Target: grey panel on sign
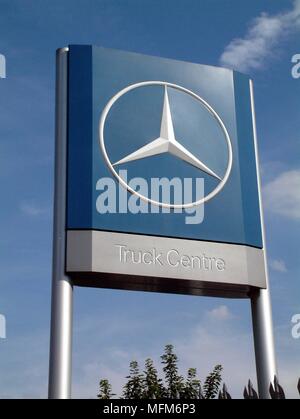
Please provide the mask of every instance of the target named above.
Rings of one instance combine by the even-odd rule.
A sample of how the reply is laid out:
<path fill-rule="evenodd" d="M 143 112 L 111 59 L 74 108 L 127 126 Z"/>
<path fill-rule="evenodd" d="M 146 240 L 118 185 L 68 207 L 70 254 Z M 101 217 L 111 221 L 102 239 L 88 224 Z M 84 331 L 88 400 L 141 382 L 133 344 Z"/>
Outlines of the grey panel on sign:
<path fill-rule="evenodd" d="M 112 288 L 119 288 L 135 289 L 132 277 L 144 279 L 147 287 L 141 286 L 144 281 L 137 281 L 140 286 L 135 288 L 148 290 L 152 280 L 156 290 L 160 290 L 160 285 L 168 284 L 166 292 L 176 292 L 194 294 L 190 289 L 195 288 L 225 289 L 227 285 L 243 287 L 249 291 L 250 287 L 262 288 L 266 287 L 263 250 L 247 246 L 230 244 L 178 239 L 101 231 L 85 230 L 72 230 L 67 232 L 67 272 L 79 278 L 81 273 L 83 282 L 91 273 L 95 279 L 93 285 L 102 287 L 101 281 L 105 279 L 105 287 L 109 287 L 108 279 L 110 274 L 112 278 L 124 276 L 122 280 L 124 286 L 112 286 Z M 130 287 L 125 285 L 131 283 Z M 185 280 L 187 289 L 185 290 Z"/>

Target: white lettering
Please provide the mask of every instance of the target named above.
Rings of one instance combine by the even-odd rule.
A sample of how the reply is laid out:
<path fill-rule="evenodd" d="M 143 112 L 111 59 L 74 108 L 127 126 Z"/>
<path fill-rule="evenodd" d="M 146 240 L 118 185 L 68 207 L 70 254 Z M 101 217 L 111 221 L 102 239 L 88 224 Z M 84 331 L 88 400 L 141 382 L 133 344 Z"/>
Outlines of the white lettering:
<path fill-rule="evenodd" d="M 292 337 L 295 339 L 299 339 L 300 337 L 300 314 L 295 314 L 292 318 L 291 322 L 295 324 L 292 329 Z"/>
<path fill-rule="evenodd" d="M 137 249 L 131 249 L 124 245 L 117 244 L 116 246 L 119 251 L 119 261 L 122 263 L 143 264 L 148 265 L 157 265 L 162 266 L 167 265 L 173 268 L 177 268 L 181 267 L 185 269 L 197 269 L 223 272 L 226 268 L 226 264 L 224 259 L 220 258 L 206 256 L 205 254 L 191 256 L 186 254 L 182 254 L 176 249 L 171 249 L 167 251 L 165 255 L 161 252 L 160 252 L 155 248 L 145 250 Z"/>
<path fill-rule="evenodd" d="M 146 214 L 150 212 L 151 214 L 170 213 L 183 213 L 190 214 L 183 219 L 186 224 L 200 224 L 204 218 L 204 204 L 198 205 L 193 204 L 204 197 L 204 178 L 196 178 L 194 187 L 192 178 L 184 178 L 182 183 L 181 178 L 175 178 L 169 179 L 165 177 L 161 178 L 151 178 L 150 187 L 149 186 L 147 180 L 140 177 L 135 177 L 127 181 L 127 170 L 119 170 L 119 176 L 125 183 L 130 188 L 137 193 L 128 193 L 127 189 L 119 183 L 117 188 L 115 180 L 109 177 L 100 178 L 96 184 L 96 190 L 100 192 L 96 200 L 96 209 L 99 214 L 103 214 L 110 213 L 114 214 L 118 213 L 123 214 L 128 212 L 134 214 Z M 147 199 L 161 203 L 172 205 L 179 205 L 175 208 L 172 208 L 147 202 Z M 138 193 L 146 199 L 141 198 L 136 194 Z M 184 207 L 189 204 L 192 206 Z"/>
<path fill-rule="evenodd" d="M 291 62 L 296 64 L 292 67 L 291 73 L 293 78 L 297 79 L 300 78 L 300 54 L 294 54 L 292 58 Z"/>
<path fill-rule="evenodd" d="M 97 211 L 101 214 L 110 213 L 116 213 L 116 185 L 112 178 L 100 178 L 96 185 L 96 190 L 104 191 L 97 197 L 96 203 L 96 207 Z"/>

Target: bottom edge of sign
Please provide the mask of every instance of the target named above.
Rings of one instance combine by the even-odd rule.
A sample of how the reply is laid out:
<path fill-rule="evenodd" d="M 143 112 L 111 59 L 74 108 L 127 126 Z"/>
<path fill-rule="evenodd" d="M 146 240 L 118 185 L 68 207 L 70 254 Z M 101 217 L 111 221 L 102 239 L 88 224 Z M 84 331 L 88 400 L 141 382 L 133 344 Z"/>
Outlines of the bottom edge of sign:
<path fill-rule="evenodd" d="M 176 280 L 176 285 L 173 279 L 167 278 L 145 277 L 130 275 L 84 272 L 78 273 L 67 273 L 75 286 L 132 291 L 137 291 L 163 293 L 169 293 L 176 294 L 225 298 L 251 298 L 252 294 L 260 288 L 248 286 L 242 286 L 234 284 L 211 283 L 199 281 L 187 280 Z"/>
<path fill-rule="evenodd" d="M 222 293 L 248 295 L 251 289 L 266 287 L 266 275 L 263 249 L 219 243 L 204 242 L 169 238 L 142 236 L 138 235 L 89 230 L 81 231 L 72 230 L 67 232 L 67 251 L 66 270 L 67 274 L 75 278 L 77 283 L 88 286 L 88 283 L 105 288 L 153 290 L 159 292 L 170 292 L 206 295 L 211 292 L 215 295 L 217 289 Z"/>

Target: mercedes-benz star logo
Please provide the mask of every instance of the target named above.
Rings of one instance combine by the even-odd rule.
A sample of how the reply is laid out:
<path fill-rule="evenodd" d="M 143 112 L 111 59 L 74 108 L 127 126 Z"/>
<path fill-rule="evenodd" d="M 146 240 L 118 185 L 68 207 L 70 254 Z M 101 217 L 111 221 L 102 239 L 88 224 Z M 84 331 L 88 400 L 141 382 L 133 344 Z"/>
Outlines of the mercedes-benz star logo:
<path fill-rule="evenodd" d="M 227 182 L 232 166 L 232 148 L 230 138 L 224 123 L 214 109 L 203 99 L 191 91 L 181 86 L 166 82 L 156 81 L 145 81 L 128 86 L 120 91 L 114 96 L 110 100 L 105 107 L 100 118 L 99 131 L 100 146 L 105 160 L 112 173 L 123 186 L 130 192 L 137 195 L 142 199 L 152 204 L 170 208 L 187 208 L 204 203 L 218 194 Z M 155 201 L 133 190 L 119 175 L 115 170 L 115 166 L 122 164 L 160 154 L 169 153 L 204 172 L 218 180 L 219 182 L 215 189 L 198 201 L 182 204 L 173 204 Z M 159 137 L 151 141 L 137 150 L 114 163 L 111 162 L 107 154 L 104 139 L 104 129 L 107 116 L 114 103 L 122 96 L 132 90 L 141 87 L 151 85 L 161 85 L 164 89 L 164 100 L 162 113 L 160 133 Z M 173 124 L 168 95 L 168 88 L 172 88 L 188 94 L 201 103 L 215 119 L 221 128 L 227 144 L 228 158 L 227 168 L 223 177 L 216 173 L 190 152 L 176 140 Z"/>

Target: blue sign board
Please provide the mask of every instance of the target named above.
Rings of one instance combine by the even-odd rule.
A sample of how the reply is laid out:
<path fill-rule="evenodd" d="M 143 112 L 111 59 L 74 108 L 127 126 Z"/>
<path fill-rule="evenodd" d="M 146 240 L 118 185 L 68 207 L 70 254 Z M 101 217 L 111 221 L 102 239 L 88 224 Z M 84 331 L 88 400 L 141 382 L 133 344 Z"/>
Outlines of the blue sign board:
<path fill-rule="evenodd" d="M 68 162 L 67 185 L 67 230 L 120 233 L 128 235 L 189 240 L 200 242 L 239 245 L 262 250 L 262 236 L 254 135 L 249 78 L 237 72 L 222 68 L 90 46 L 70 45 L 69 50 L 68 75 Z M 187 204 L 183 211 L 176 210 L 171 194 L 167 205 L 160 193 L 153 199 L 139 186 L 130 186 L 131 179 L 142 178 L 149 187 L 153 177 L 160 179 L 203 179 L 200 199 L 196 187 L 189 202 L 199 203 L 204 209 L 203 219 L 199 222 L 186 222 L 187 212 L 197 208 Z M 139 211 L 131 211 L 124 207 L 124 202 L 134 198 L 144 208 Z M 113 211 L 99 211 L 99 202 L 107 204 L 110 198 Z M 77 268 L 70 261 L 71 270 L 93 271 L 102 272 L 101 268 Z M 115 197 L 109 198 L 106 188 L 114 185 Z M 231 280 L 226 277 L 225 282 L 240 283 L 236 277 Z M 265 282 L 262 272 L 259 286 Z M 245 264 L 253 260 L 247 256 Z M 153 205 L 154 201 L 163 205 Z M 150 277 L 157 275 L 149 272 Z"/>

